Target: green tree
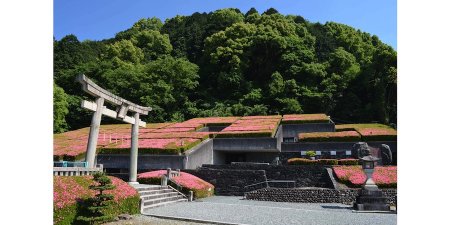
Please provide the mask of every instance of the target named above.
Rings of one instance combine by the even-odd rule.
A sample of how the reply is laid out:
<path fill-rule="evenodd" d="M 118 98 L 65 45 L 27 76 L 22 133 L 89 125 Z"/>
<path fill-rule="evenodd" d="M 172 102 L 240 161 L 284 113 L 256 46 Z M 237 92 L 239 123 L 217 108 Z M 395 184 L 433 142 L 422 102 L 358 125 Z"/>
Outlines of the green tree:
<path fill-rule="evenodd" d="M 170 43 L 169 36 L 166 34 L 162 34 L 158 31 L 150 30 L 150 31 L 146 30 L 138 33 L 132 36 L 131 40 L 135 46 L 139 47 L 143 52 L 145 56 L 145 59 L 150 60 L 156 59 L 156 58 L 161 56 L 170 54 L 172 50 L 172 46 Z"/>
<path fill-rule="evenodd" d="M 78 220 L 88 222 L 91 224 L 101 224 L 105 222 L 111 221 L 117 215 L 113 215 L 107 212 L 110 210 L 112 201 L 113 201 L 114 197 L 112 194 L 107 194 L 103 193 L 104 191 L 111 190 L 115 189 L 115 187 L 112 183 L 110 178 L 103 173 L 98 173 L 93 174 L 93 180 L 96 184 L 89 186 L 90 189 L 99 192 L 95 196 L 86 200 L 85 202 L 87 206 L 87 215 L 79 216 L 77 218 Z"/>
<path fill-rule="evenodd" d="M 116 42 L 108 46 L 107 45 L 106 53 L 106 57 L 113 62 L 117 66 L 121 65 L 125 63 L 137 64 L 141 62 L 144 58 L 144 54 L 142 50 L 134 45 L 131 40 L 122 40 L 117 42 Z"/>
<path fill-rule="evenodd" d="M 68 125 L 65 119 L 65 116 L 69 113 L 68 106 L 69 105 L 67 101 L 68 96 L 67 95 L 62 88 L 58 86 L 55 84 L 53 84 L 53 132 L 56 133 L 60 133 L 68 130 Z"/>
<path fill-rule="evenodd" d="M 208 13 L 194 13 L 190 15 L 168 18 L 164 24 L 157 18 L 148 18 L 137 21 L 132 27 L 117 34 L 115 38 L 98 41 L 80 41 L 72 34 L 58 41 L 54 39 L 55 83 L 66 91 L 69 112 L 65 117 L 69 130 L 89 125 L 90 113 L 79 107 L 79 102 L 87 97 L 74 80 L 77 75 L 86 74 L 97 83 L 118 95 L 136 103 L 150 106 L 154 109 L 146 120 L 151 121 L 176 121 L 201 116 L 217 116 L 322 112 L 330 114 L 333 118 L 355 122 L 367 122 L 376 121 L 387 124 L 395 124 L 397 119 L 396 110 L 396 67 L 396 51 L 380 41 L 378 37 L 343 24 L 328 22 L 324 24 L 310 22 L 298 15 L 283 15 L 272 8 L 261 14 L 252 8 L 244 15 L 237 9 L 228 8 Z"/>
<path fill-rule="evenodd" d="M 115 39 L 119 41 L 125 39 L 130 40 L 132 36 L 133 36 L 140 32 L 145 31 L 160 31 L 163 25 L 160 19 L 156 18 L 157 17 L 153 17 L 151 18 L 144 18 L 133 24 L 131 28 L 121 32 L 117 33 Z"/>

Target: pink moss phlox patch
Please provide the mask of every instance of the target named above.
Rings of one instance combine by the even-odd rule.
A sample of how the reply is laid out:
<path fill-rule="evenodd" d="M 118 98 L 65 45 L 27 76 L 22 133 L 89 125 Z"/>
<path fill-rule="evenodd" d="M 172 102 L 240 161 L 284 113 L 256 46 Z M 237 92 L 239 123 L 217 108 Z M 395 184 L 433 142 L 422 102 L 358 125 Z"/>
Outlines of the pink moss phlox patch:
<path fill-rule="evenodd" d="M 189 189 L 204 190 L 206 190 L 210 188 L 214 188 L 215 187 L 211 184 L 195 176 L 188 173 L 182 172 L 181 171 L 181 175 L 177 177 L 174 177 L 173 180 L 178 184 Z M 168 172 L 165 170 L 156 170 L 158 171 L 154 171 L 142 173 L 138 175 L 138 178 L 160 178 L 165 174 Z"/>
<path fill-rule="evenodd" d="M 364 173 L 361 166 L 333 166 L 333 170 L 339 180 L 345 182 L 349 182 L 354 185 L 360 185 L 364 183 L 367 178 Z M 377 185 L 397 185 L 397 166 L 386 166 L 380 167 L 380 166 L 375 168 L 375 170 L 372 176 L 372 178 Z"/>
<path fill-rule="evenodd" d="M 75 204 L 78 199 L 82 199 L 95 196 L 96 192 L 90 189 L 89 190 L 89 185 L 95 184 L 92 180 L 92 176 L 74 177 L 67 177 L 55 176 L 53 182 L 53 195 L 54 209 L 59 209 Z M 115 185 L 117 189 L 105 191 L 105 193 L 113 194 L 115 202 L 133 196 L 137 196 L 137 191 L 125 182 L 118 178 L 114 177 L 109 177 L 114 185 Z"/>

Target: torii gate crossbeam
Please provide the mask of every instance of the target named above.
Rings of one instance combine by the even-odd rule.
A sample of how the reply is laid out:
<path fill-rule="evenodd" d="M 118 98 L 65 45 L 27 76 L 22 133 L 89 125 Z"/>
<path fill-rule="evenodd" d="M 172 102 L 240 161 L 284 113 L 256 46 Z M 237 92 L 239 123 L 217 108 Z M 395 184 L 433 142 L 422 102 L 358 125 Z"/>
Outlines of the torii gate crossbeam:
<path fill-rule="evenodd" d="M 105 115 L 112 118 L 120 120 L 124 122 L 132 124 L 131 135 L 130 168 L 129 166 L 129 183 L 137 183 L 137 170 L 138 148 L 138 142 L 139 126 L 145 127 L 146 123 L 140 120 L 140 114 L 146 115 L 153 109 L 150 107 L 143 107 L 115 95 L 100 87 L 84 75 L 82 74 L 77 77 L 77 81 L 82 84 L 82 90 L 97 98 L 94 102 L 83 100 L 81 106 L 86 109 L 90 110 L 94 112 L 91 122 L 89 137 L 86 153 L 86 160 L 88 167 L 95 168 L 95 157 L 98 137 L 101 120 L 101 116 Z M 116 110 L 107 109 L 104 105 L 105 100 L 110 103 L 117 106 Z M 129 110 L 133 113 L 133 117 L 126 116 Z"/>

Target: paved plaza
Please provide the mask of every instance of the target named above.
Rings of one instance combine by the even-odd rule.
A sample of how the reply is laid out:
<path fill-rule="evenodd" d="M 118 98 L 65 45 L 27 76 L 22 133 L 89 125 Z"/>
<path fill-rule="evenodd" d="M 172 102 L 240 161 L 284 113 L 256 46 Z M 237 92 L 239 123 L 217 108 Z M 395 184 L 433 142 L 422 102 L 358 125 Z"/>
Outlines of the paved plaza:
<path fill-rule="evenodd" d="M 324 203 L 320 204 L 300 203 L 273 202 L 242 200 L 242 197 L 216 196 L 192 202 L 186 202 L 178 203 L 146 210 L 143 214 L 158 216 L 183 218 L 212 221 L 224 223 L 237 224 L 279 225 L 283 224 L 288 225 L 297 225 L 302 224 L 317 225 L 385 225 L 396 224 L 397 214 L 375 213 L 353 213 L 349 205 Z"/>

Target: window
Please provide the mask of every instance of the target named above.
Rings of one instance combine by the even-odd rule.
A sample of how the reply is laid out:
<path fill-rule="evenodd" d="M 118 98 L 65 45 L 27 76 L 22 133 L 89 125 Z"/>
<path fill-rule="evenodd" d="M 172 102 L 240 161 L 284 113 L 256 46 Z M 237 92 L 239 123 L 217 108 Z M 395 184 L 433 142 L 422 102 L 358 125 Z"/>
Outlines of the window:
<path fill-rule="evenodd" d="M 291 143 L 296 142 L 296 138 L 294 137 L 291 137 L 287 138 L 283 138 L 283 142 L 287 143 Z"/>

